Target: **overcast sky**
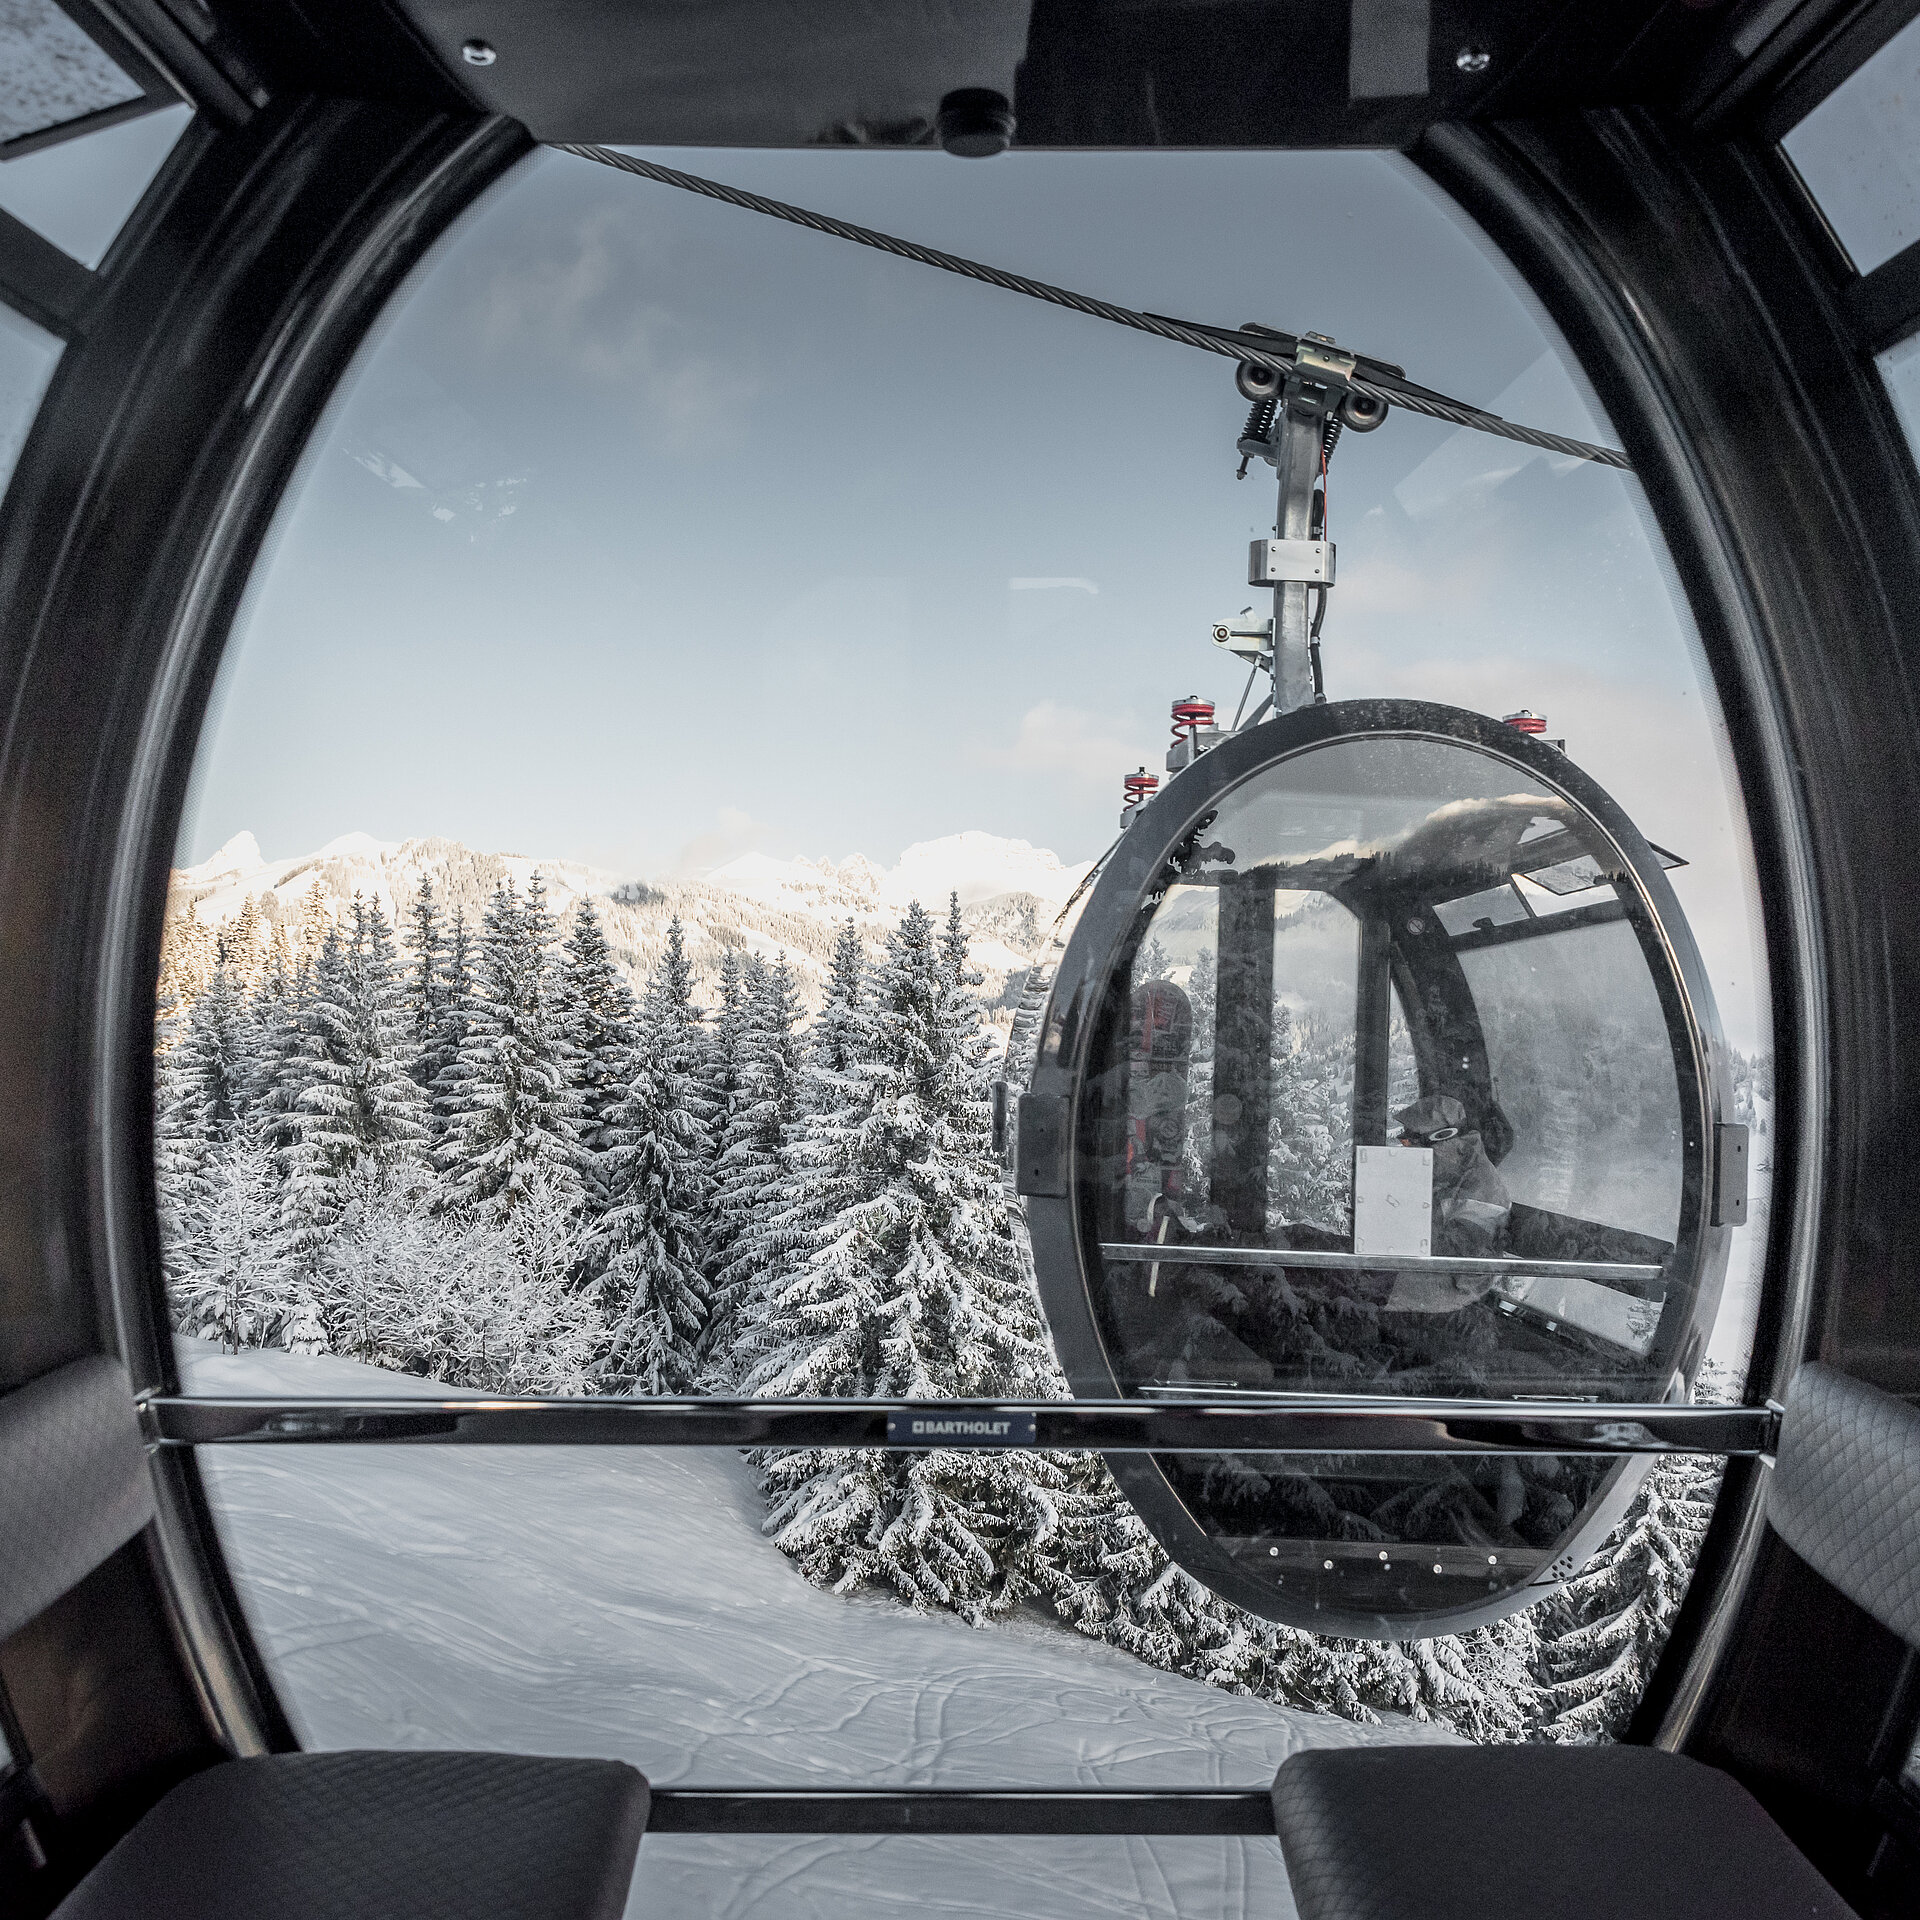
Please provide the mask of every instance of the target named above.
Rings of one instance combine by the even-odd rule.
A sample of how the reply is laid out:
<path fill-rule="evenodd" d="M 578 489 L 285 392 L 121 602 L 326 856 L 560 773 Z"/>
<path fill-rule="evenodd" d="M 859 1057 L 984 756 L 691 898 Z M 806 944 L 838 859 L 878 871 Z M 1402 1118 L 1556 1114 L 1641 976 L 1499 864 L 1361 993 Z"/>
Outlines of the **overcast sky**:
<path fill-rule="evenodd" d="M 695 873 L 743 851 L 892 860 L 910 842 L 977 826 L 1086 859 L 1111 837 L 1124 771 L 1162 760 L 1170 699 L 1194 691 L 1233 705 L 1241 679 L 1209 644 L 1210 620 L 1245 605 L 1244 543 L 1272 519 L 1270 470 L 1234 481 L 1241 403 L 1228 363 L 556 155 L 538 156 L 484 198 L 423 266 L 344 386 L 292 490 L 236 634 L 182 835 L 185 861 L 250 828 L 269 857 L 305 851 L 349 829 L 584 860 L 635 877 Z M 1340 575 L 1325 633 L 1331 694 L 1414 693 L 1496 713 L 1531 705 L 1654 838 L 1693 861 L 1679 877 L 1737 1044 L 1756 1042 L 1750 865 L 1712 691 L 1634 482 L 1400 413 L 1380 433 L 1343 439 L 1330 484 Z M 664 160 L 1138 307 L 1231 326 L 1247 320 L 1330 333 L 1446 391 L 1583 438 L 1611 436 L 1529 299 L 1474 229 L 1394 155 L 1012 155 L 993 161 L 842 151 L 664 154 Z"/>

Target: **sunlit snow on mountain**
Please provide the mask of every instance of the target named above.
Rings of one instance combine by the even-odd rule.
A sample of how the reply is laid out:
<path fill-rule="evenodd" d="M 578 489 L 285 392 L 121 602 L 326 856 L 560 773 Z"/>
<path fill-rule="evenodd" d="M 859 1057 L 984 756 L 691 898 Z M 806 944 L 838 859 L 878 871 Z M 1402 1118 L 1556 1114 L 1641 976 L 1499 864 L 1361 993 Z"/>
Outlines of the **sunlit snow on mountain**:
<path fill-rule="evenodd" d="M 856 853 L 839 861 L 742 855 L 699 880 L 635 881 L 578 862 L 512 853 L 483 853 L 439 837 L 387 842 L 353 831 L 306 855 L 268 860 L 250 832 L 241 831 L 205 860 L 172 874 L 167 933 L 175 976 L 190 985 L 211 972 L 217 939 L 246 913 L 256 954 L 229 957 L 239 969 L 266 964 L 277 927 L 297 953 L 301 936 L 338 918 L 356 894 L 375 903 L 400 927 L 424 877 L 439 903 L 477 923 L 497 885 L 509 880 L 522 891 L 537 873 L 554 914 L 564 920 L 583 896 L 593 898 L 616 956 L 639 983 L 659 959 L 671 918 L 680 917 L 697 974 L 696 993 L 711 1004 L 725 950 L 788 956 L 809 1005 L 816 1000 L 838 928 L 851 918 L 876 954 L 910 899 L 939 914 L 957 893 L 969 931 L 983 999 L 1003 1017 L 1038 941 L 1088 869 L 1021 840 L 970 830 L 908 847 L 894 866 L 885 868 Z"/>

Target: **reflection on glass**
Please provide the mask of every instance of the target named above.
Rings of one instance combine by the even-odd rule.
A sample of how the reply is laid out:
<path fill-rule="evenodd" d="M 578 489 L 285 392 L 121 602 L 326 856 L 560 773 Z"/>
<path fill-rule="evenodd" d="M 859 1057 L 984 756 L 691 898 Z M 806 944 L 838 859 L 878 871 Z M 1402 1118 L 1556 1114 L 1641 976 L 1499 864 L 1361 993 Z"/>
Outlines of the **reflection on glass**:
<path fill-rule="evenodd" d="M 57 338 L 4 306 L 0 306 L 0 492 L 5 488 L 60 356 L 62 344 Z"/>
<path fill-rule="evenodd" d="M 1887 387 L 1911 448 L 1920 460 L 1920 334 L 1915 334 L 1877 356 L 1876 364 Z"/>
<path fill-rule="evenodd" d="M 1920 238 L 1920 18 L 1908 24 L 1788 133 L 1781 143 L 1858 270 L 1867 274 Z"/>
<path fill-rule="evenodd" d="M 1661 1398 L 1693 1303 L 1686 1261 L 1676 1256 L 1689 1158 L 1681 1112 L 1685 1046 L 1663 1002 L 1647 915 L 1619 852 L 1572 804 L 1509 764 L 1452 742 L 1382 737 L 1318 748 L 1254 775 L 1224 801 L 1169 887 L 1143 913 L 1088 1076 L 1094 1228 L 1104 1254 L 1095 1294 L 1111 1361 L 1129 1390 L 1275 1390 L 1481 1396 Z M 1401 1612 L 1505 1590 L 1537 1576 L 1618 1468 L 1605 1460 L 1277 1459 L 1226 1456 L 1161 1464 L 1214 1543 L 1284 1585 L 1333 1585 L 1340 1608 Z"/>
<path fill-rule="evenodd" d="M 0 165 L 0 207 L 44 236 L 88 268 L 97 266 L 193 116 L 188 106 L 178 105 L 71 139 Z"/>

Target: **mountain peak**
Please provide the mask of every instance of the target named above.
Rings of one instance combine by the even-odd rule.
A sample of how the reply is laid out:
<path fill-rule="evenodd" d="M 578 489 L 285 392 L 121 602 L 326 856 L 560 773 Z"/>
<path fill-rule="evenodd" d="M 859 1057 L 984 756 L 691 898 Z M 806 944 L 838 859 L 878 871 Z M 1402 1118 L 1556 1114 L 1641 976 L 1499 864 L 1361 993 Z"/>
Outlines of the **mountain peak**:
<path fill-rule="evenodd" d="M 364 832 L 350 832 L 327 843 L 317 851 L 316 858 L 324 859 L 345 858 L 375 859 L 398 851 L 401 843 L 383 842 Z"/>
<path fill-rule="evenodd" d="M 265 864 L 256 840 L 252 832 L 242 829 L 204 861 L 183 871 L 182 878 L 190 883 L 199 884 L 218 878 L 244 876 L 258 870 Z"/>

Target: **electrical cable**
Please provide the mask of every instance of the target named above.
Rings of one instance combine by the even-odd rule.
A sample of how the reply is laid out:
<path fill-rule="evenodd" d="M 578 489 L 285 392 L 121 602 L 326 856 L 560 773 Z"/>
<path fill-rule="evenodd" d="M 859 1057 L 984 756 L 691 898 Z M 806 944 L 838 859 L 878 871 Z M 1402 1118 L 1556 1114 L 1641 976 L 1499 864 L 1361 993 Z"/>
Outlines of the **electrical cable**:
<path fill-rule="evenodd" d="M 1294 373 L 1293 336 L 1262 330 L 1260 334 L 1234 333 L 1130 309 L 945 252 L 594 144 L 553 143 L 553 150 L 871 248 L 1187 346 L 1289 375 Z M 1371 364 L 1364 375 L 1348 375 L 1347 384 L 1353 392 L 1454 425 L 1618 469 L 1632 470 L 1625 452 L 1514 424 L 1486 411 L 1428 390 Z"/>

